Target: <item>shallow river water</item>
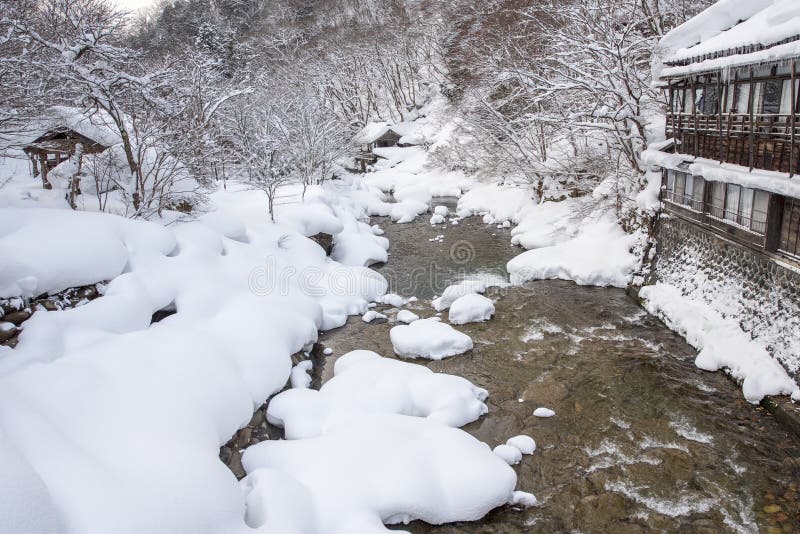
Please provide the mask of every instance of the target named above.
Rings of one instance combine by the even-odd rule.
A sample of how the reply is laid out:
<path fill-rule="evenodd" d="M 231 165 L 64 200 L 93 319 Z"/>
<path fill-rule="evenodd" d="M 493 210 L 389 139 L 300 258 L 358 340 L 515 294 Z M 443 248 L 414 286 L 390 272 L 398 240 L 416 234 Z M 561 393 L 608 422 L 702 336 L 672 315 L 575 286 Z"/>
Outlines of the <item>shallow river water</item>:
<path fill-rule="evenodd" d="M 438 362 L 416 361 L 438 371 L 461 375 L 489 391 L 489 413 L 463 429 L 492 447 L 519 433 L 529 434 L 537 441 L 537 451 L 517 465 L 518 488 L 536 494 L 540 505 L 524 510 L 505 508 L 494 511 L 480 522 L 433 526 L 417 522 L 403 528 L 419 533 L 623 532 L 800 532 L 799 490 L 800 474 L 800 443 L 761 408 L 745 403 L 738 387 L 720 373 L 706 373 L 693 366 L 695 351 L 656 319 L 646 314 L 623 290 L 577 286 L 571 282 L 543 281 L 520 287 L 495 287 L 486 292 L 496 303 L 496 316 L 489 322 L 456 327 L 472 337 L 476 348 L 469 353 Z M 433 227 L 422 217 L 407 226 L 378 220 L 392 244 L 390 261 L 379 269 L 390 282 L 390 291 L 420 299 L 406 307 L 423 317 L 435 315 L 429 300 L 451 283 L 477 275 L 502 281 L 506 262 L 522 250 L 510 246 L 510 231 L 483 224 L 476 216 L 458 224 Z M 391 322 L 369 325 L 354 316 L 345 327 L 321 335 L 320 342 L 336 351 L 314 372 L 323 382 L 329 378 L 336 357 L 354 349 L 370 349 L 388 357 L 394 355 L 388 336 L 396 311 L 381 306 Z M 558 415 L 549 419 L 533 418 L 532 411 L 541 405 L 554 409 Z M 428 241 L 443 233 L 443 240 Z"/>

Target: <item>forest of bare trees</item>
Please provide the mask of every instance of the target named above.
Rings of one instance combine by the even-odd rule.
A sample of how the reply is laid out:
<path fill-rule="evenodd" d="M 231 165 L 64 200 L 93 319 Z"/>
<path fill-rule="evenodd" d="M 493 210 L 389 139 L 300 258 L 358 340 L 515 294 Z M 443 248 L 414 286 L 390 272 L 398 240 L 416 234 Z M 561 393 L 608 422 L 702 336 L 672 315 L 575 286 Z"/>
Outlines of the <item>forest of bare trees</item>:
<path fill-rule="evenodd" d="M 203 189 L 227 178 L 241 178 L 270 193 L 279 184 L 294 180 L 307 186 L 331 179 L 355 132 L 373 119 L 400 122 L 418 118 L 421 108 L 437 95 L 451 107 L 465 141 L 435 154 L 440 164 L 474 173 L 533 184 L 539 200 L 546 198 L 553 183 L 576 193 L 612 174 L 619 176 L 620 218 L 633 209 L 625 204 L 641 185 L 640 153 L 645 147 L 645 124 L 663 104 L 650 82 L 650 64 L 659 36 L 709 3 L 684 0 L 612 0 L 566 1 L 498 0 L 476 4 L 464 1 L 290 0 L 180 0 L 163 2 L 144 15 L 122 13 L 106 0 L 4 0 L 0 29 L 0 131 L 5 148 L 13 147 L 28 123 L 54 106 L 70 106 L 109 117 L 121 141 L 117 160 L 81 166 L 73 180 L 90 179 L 102 184 L 97 191 L 120 190 L 130 206 L 127 215 L 147 217 L 168 208 L 199 206 Z"/>

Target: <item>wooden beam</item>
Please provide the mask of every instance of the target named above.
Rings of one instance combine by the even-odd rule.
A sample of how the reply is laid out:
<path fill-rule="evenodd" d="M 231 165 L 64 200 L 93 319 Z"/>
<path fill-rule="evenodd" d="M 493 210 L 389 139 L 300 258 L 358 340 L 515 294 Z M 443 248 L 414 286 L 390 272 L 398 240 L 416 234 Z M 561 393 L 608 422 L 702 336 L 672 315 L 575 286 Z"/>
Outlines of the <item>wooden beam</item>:
<path fill-rule="evenodd" d="M 698 156 L 698 128 L 697 121 L 696 98 L 696 89 L 697 85 L 696 78 L 692 78 L 692 113 L 694 137 L 693 155 Z"/>
<path fill-rule="evenodd" d="M 748 103 L 749 123 L 749 168 L 752 172 L 754 165 L 754 150 L 755 148 L 754 143 L 755 139 L 754 124 L 754 101 L 755 85 L 753 82 L 753 69 L 752 65 L 749 69 L 750 81 L 750 87 Z"/>
<path fill-rule="evenodd" d="M 795 133 L 796 111 L 797 104 L 796 75 L 796 60 L 793 60 L 791 64 L 791 105 L 790 128 L 790 177 L 793 177 L 795 173 L 795 150 L 796 144 Z"/>

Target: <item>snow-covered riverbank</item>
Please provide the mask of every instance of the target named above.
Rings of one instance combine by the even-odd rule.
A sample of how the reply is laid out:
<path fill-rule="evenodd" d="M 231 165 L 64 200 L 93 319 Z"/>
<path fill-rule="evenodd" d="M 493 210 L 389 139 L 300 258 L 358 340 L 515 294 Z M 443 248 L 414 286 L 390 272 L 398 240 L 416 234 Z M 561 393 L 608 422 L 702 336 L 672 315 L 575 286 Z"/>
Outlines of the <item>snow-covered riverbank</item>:
<path fill-rule="evenodd" d="M 390 522 L 422 518 L 434 522 L 476 519 L 497 505 L 531 499 L 514 492 L 516 476 L 489 448 L 460 431 L 418 419 L 425 413 L 388 410 L 384 415 L 370 413 L 369 434 L 354 431 L 364 426 L 340 415 L 304 439 L 248 455 L 245 464 L 258 473 L 239 484 L 218 458 L 219 447 L 250 419 L 253 410 L 285 385 L 291 372 L 291 356 L 317 340 L 317 332 L 341 326 L 350 315 L 363 313 L 386 292 L 386 280 L 364 265 L 385 260 L 388 242 L 362 218 L 396 208 L 384 202 L 380 194 L 356 180 L 310 191 L 304 203 L 298 199 L 278 209 L 276 224 L 269 221 L 261 194 L 232 185 L 212 197 L 216 210 L 196 221 L 168 226 L 126 220 L 112 215 L 30 208 L 3 210 L 2 249 L 16 251 L 3 265 L 0 297 L 33 296 L 103 279 L 110 280 L 103 297 L 71 310 L 36 313 L 25 325 L 16 349 L 0 348 L 0 427 L 3 435 L 1 461 L 14 471 L 0 486 L 4 526 L 15 532 L 244 532 L 255 526 L 301 532 L 349 532 Z M 296 503 L 305 512 L 283 523 L 268 496 L 277 490 L 319 495 L 336 477 L 307 479 L 287 462 L 281 471 L 270 459 L 279 455 L 303 458 L 307 447 L 334 447 L 344 455 L 403 435 L 420 446 L 404 449 L 402 465 L 418 464 L 416 471 L 403 471 L 409 485 L 392 492 L 393 498 L 378 502 L 369 499 L 378 480 L 352 479 L 351 512 L 334 521 L 321 502 Z M 331 259 L 308 236 L 322 232 L 335 236 Z M 434 467 L 441 474 L 438 495 L 426 493 Z M 160 309 L 176 312 L 151 327 L 151 316 Z M 448 392 L 431 391 L 427 403 L 438 407 Z M 316 417 L 308 409 L 296 413 L 308 426 Z M 388 451 L 368 447 L 376 462 Z M 322 510 L 318 519 L 306 524 L 311 509 Z M 481 478 L 466 490 L 464 476 Z M 370 466 L 344 462 L 340 465 L 371 470 Z M 459 396 L 453 404 L 477 402 Z"/>

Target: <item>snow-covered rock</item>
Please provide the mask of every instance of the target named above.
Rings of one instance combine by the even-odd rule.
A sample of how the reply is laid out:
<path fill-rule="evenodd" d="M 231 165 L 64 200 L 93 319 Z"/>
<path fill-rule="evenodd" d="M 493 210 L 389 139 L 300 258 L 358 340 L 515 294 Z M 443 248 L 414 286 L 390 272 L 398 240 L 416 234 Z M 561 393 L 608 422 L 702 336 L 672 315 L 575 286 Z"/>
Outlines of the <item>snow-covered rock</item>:
<path fill-rule="evenodd" d="M 397 315 L 397 321 L 407 324 L 409 324 L 420 319 L 418 315 L 408 310 L 400 310 Z"/>
<path fill-rule="evenodd" d="M 367 322 L 365 323 L 370 323 L 376 320 L 380 320 L 387 319 L 387 316 L 374 310 L 370 310 L 362 315 L 362 321 Z"/>
<path fill-rule="evenodd" d="M 494 448 L 493 451 L 494 453 L 509 465 L 515 465 L 519 463 L 522 459 L 522 452 L 518 448 L 505 444 L 501 444 Z"/>
<path fill-rule="evenodd" d="M 400 325 L 393 327 L 390 331 L 390 337 L 394 351 L 399 356 L 411 358 L 423 358 L 438 360 L 463 353 L 472 349 L 473 345 L 470 337 L 441 322 L 438 317 L 416 320 L 408 325 Z"/>
<path fill-rule="evenodd" d="M 308 373 L 312 370 L 313 365 L 310 360 L 305 360 L 300 362 L 292 368 L 290 378 L 291 388 L 309 388 L 311 384 L 311 377 Z"/>
<path fill-rule="evenodd" d="M 465 280 L 458 284 L 455 284 L 447 287 L 441 296 L 432 301 L 432 305 L 436 311 L 443 311 L 449 308 L 456 300 L 465 295 L 477 293 L 484 293 L 486 289 L 486 285 L 485 281 L 479 280 Z"/>
<path fill-rule="evenodd" d="M 380 303 L 388 305 L 393 307 L 398 308 L 405 305 L 409 300 L 397 294 L 388 293 L 380 299 Z"/>
<path fill-rule="evenodd" d="M 487 321 L 494 315 L 495 309 L 493 302 L 485 296 L 474 293 L 471 293 L 458 298 L 450 305 L 448 318 L 450 323 L 458 325 L 474 322 L 480 322 Z"/>
<path fill-rule="evenodd" d="M 540 418 L 549 418 L 554 416 L 557 414 L 552 410 L 545 407 L 539 407 L 534 410 L 533 415 Z"/>
<path fill-rule="evenodd" d="M 334 377 L 322 386 L 321 390 L 288 390 L 276 396 L 269 404 L 267 416 L 271 423 L 284 428 L 287 439 L 309 438 L 322 434 L 334 419 L 364 413 L 400 414 L 433 419 L 449 426 L 459 427 L 476 420 L 488 411 L 485 403 L 488 393 L 465 379 L 452 375 L 433 372 L 424 366 L 389 358 L 384 358 L 373 352 L 361 350 L 345 354 L 335 362 Z"/>
<path fill-rule="evenodd" d="M 521 453 L 526 455 L 533 454 L 536 448 L 536 444 L 533 438 L 529 436 L 525 435 L 519 435 L 508 439 L 506 443 L 507 445 L 512 446 L 518 449 Z"/>

